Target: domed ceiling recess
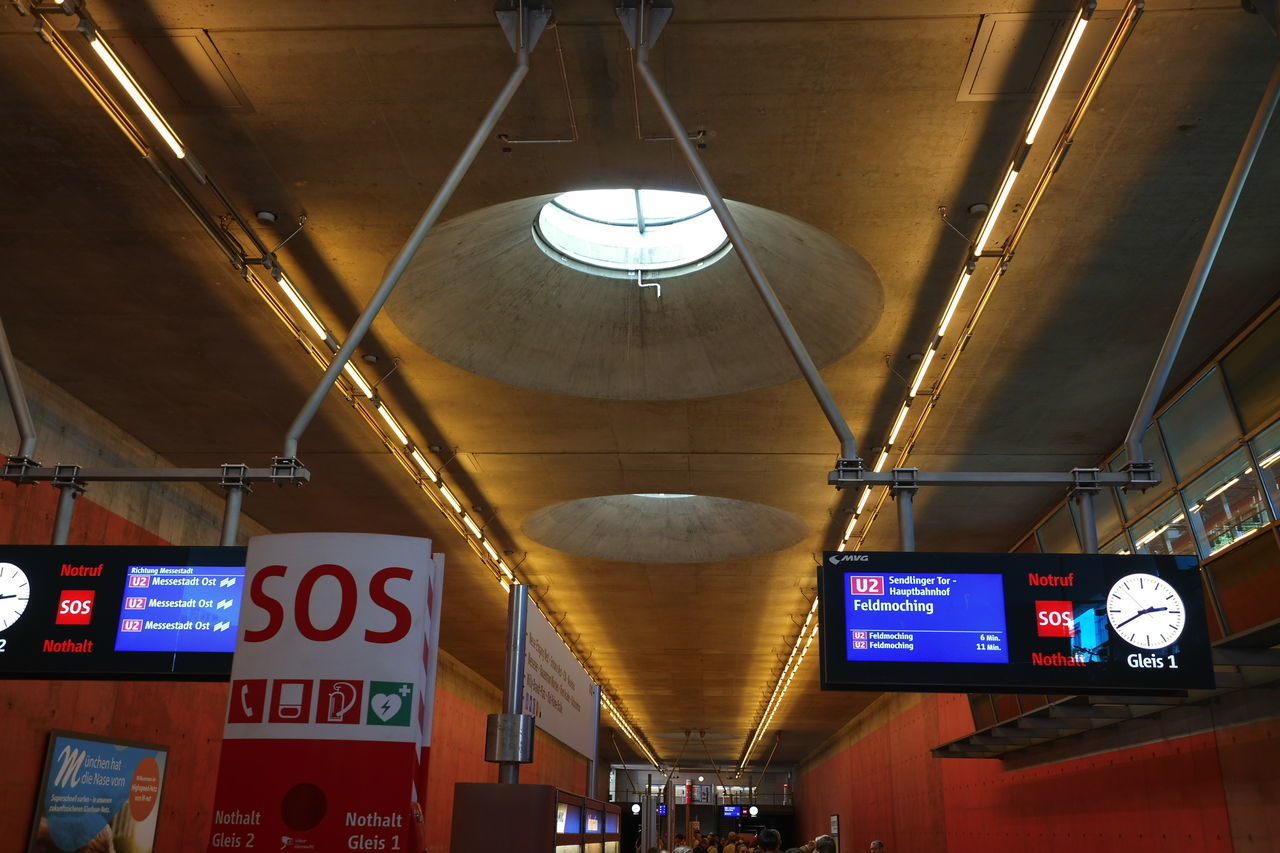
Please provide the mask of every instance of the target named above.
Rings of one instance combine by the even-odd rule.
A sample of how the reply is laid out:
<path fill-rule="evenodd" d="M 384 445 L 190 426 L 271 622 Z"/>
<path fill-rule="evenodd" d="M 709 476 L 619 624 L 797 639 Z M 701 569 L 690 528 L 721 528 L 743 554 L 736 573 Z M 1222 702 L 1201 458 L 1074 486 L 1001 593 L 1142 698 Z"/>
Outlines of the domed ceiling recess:
<path fill-rule="evenodd" d="M 799 371 L 734 252 L 726 248 L 682 269 L 640 273 L 644 288 L 627 269 L 598 270 L 562 257 L 534 232 L 541 210 L 558 196 L 548 195 L 523 199 L 475 211 L 436 227 L 415 255 L 390 302 L 388 314 L 407 337 L 432 354 L 463 369 L 521 387 L 583 397 L 638 400 L 692 399 L 740 392 L 779 384 L 798 377 Z M 873 269 L 857 253 L 830 235 L 791 217 L 732 200 L 728 204 L 817 366 L 826 366 L 847 354 L 866 338 L 884 311 L 883 289 Z"/>
<path fill-rule="evenodd" d="M 600 559 L 629 562 L 680 563 L 739 560 L 776 552 L 798 543 L 806 534 L 805 525 L 791 513 L 759 503 L 699 495 L 627 494 L 586 498 L 553 505 L 531 514 L 522 526 L 525 533 L 537 542 L 565 552 Z"/>

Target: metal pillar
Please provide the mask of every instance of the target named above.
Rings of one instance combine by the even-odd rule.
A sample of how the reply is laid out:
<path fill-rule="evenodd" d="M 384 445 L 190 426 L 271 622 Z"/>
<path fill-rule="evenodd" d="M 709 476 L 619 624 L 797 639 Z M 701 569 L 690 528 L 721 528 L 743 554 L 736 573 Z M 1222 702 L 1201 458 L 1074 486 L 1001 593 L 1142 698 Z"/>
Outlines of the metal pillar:
<path fill-rule="evenodd" d="M 893 482 L 891 492 L 897 502 L 900 542 L 900 551 L 913 553 L 916 549 L 916 542 L 913 505 L 914 495 L 918 489 L 918 469 L 910 468 L 895 468 L 892 472 Z"/>
<path fill-rule="evenodd" d="M 51 545 L 66 545 L 68 540 L 74 507 L 74 502 L 82 490 L 80 486 L 74 483 L 55 486 L 60 490 L 51 541 Z"/>
<path fill-rule="evenodd" d="M 519 765 L 532 762 L 534 717 L 520 713 L 523 693 L 528 587 L 522 584 L 512 584 L 509 592 L 508 609 L 508 634 L 504 683 L 504 713 L 489 715 L 486 737 L 486 761 L 499 764 L 499 783 L 517 784 L 519 780 Z"/>
<path fill-rule="evenodd" d="M 0 371 L 9 399 L 20 438 L 20 445 L 14 461 L 23 460 L 31 464 L 37 445 L 37 437 L 34 424 L 18 371 L 2 321 L 0 321 Z"/>
<path fill-rule="evenodd" d="M 597 683 L 593 688 L 594 711 L 593 716 L 593 751 L 588 763 L 588 775 L 586 796 L 593 799 L 597 797 L 596 793 L 598 785 L 599 765 L 599 742 L 601 707 L 601 688 Z"/>
<path fill-rule="evenodd" d="M 239 520 L 244 493 L 247 488 L 240 486 L 230 486 L 227 490 L 224 515 L 221 532 L 220 545 L 225 546 L 232 546 L 236 544 Z"/>
<path fill-rule="evenodd" d="M 1074 496 L 1079 512 L 1083 548 L 1085 554 L 1098 554 L 1099 548 L 1093 491 L 1079 491 Z"/>
<path fill-rule="evenodd" d="M 286 436 L 280 460 L 296 460 L 298 441 L 315 416 L 326 395 L 366 334 L 429 231 L 433 227 L 481 149 L 491 136 L 498 121 L 528 73 L 530 52 L 550 17 L 550 10 L 535 12 L 526 9 L 522 1 L 517 11 L 518 31 L 515 40 L 516 66 L 503 88 L 390 267 L 377 290 L 349 332 L 342 346 L 334 356 L 320 381 L 293 421 Z"/>
<path fill-rule="evenodd" d="M 1151 423 L 1157 405 L 1227 228 L 1270 120 L 1280 99 L 1280 62 L 1273 72 L 1232 172 L 1158 357 L 1127 433 L 1125 444 L 1129 464 L 1150 464 L 1143 457 L 1141 438 Z"/>
<path fill-rule="evenodd" d="M 718 189 L 685 131 L 681 122 L 648 64 L 649 50 L 672 11 L 668 8 L 648 9 L 648 0 L 640 0 L 638 8 L 617 7 L 617 14 L 635 51 L 635 67 L 663 116 L 695 179 L 723 227 L 741 262 L 839 441 L 841 459 L 857 460 L 856 439 L 764 273 L 757 263 L 751 250 Z"/>

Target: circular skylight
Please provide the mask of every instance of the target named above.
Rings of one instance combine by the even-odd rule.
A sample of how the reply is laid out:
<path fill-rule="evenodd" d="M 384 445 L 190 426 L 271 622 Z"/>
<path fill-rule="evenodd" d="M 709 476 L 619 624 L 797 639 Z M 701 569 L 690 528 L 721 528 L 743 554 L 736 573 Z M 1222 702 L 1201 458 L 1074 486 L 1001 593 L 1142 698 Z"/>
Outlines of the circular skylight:
<path fill-rule="evenodd" d="M 722 258 L 730 248 L 725 232 L 705 196 L 692 193 L 646 189 L 601 189 L 566 192 L 541 207 L 533 229 L 536 242 L 548 255 L 570 267 L 608 277 L 625 278 L 664 278 L 697 270 Z"/>

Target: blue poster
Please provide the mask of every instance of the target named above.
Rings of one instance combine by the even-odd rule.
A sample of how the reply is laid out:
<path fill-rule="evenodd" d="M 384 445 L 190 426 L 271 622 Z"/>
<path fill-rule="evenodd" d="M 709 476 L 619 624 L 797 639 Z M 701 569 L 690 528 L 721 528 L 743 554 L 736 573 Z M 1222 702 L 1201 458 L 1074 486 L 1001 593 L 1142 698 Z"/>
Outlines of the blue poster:
<path fill-rule="evenodd" d="M 113 850 L 119 853 L 153 853 L 167 758 L 167 747 L 109 740 L 87 735 L 57 731 L 51 733 L 40 797 L 27 849 L 29 853 L 78 853 L 85 850 Z"/>

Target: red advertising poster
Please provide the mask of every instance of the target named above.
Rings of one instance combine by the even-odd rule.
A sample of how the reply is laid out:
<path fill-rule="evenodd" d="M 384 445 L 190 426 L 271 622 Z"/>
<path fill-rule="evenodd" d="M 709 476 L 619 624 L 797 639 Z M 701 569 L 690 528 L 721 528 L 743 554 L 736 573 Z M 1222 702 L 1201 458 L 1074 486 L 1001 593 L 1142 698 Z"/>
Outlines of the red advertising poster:
<path fill-rule="evenodd" d="M 424 836 L 421 815 L 433 701 L 443 556 L 431 554 L 431 540 L 407 537 L 357 534 L 288 534 L 257 537 L 249 544 L 245 587 L 208 850 L 347 850 L 420 851 Z"/>

